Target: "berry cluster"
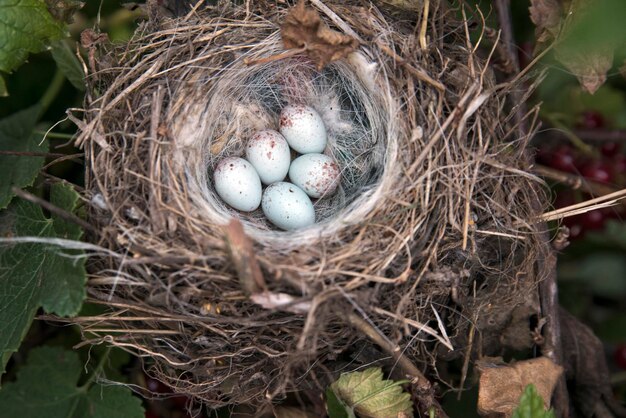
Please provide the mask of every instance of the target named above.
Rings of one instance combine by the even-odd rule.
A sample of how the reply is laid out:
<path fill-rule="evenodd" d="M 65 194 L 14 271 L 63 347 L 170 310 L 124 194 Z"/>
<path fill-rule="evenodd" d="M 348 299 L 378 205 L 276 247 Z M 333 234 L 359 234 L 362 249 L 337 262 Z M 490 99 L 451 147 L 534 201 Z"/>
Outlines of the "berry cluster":
<path fill-rule="evenodd" d="M 591 152 L 583 152 L 568 144 L 558 144 L 540 148 L 537 153 L 537 162 L 541 164 L 566 173 L 578 175 L 595 182 L 620 188 L 626 187 L 626 155 L 621 143 L 605 141 L 594 146 Z M 570 229 L 570 238 L 574 239 L 582 237 L 586 231 L 599 230 L 603 228 L 606 221 L 613 218 L 623 218 L 621 206 L 616 206 L 592 211 L 565 219 L 563 224 Z M 569 189 L 558 189 L 554 205 L 557 209 L 575 204 L 594 197 L 568 188 Z M 599 114 L 592 112 L 584 112 L 580 118 L 581 127 L 588 129 L 594 129 L 603 127 L 604 122 Z"/>

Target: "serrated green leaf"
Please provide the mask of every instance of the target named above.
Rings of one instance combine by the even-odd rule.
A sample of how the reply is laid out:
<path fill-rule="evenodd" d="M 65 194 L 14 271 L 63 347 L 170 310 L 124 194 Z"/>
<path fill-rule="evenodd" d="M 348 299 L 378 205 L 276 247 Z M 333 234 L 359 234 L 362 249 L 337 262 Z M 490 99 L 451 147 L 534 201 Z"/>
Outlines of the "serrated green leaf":
<path fill-rule="evenodd" d="M 30 53 L 35 53 L 44 50 L 48 42 L 64 37 L 65 31 L 65 25 L 61 22 L 55 20 L 49 12 L 43 0 L 0 0 L 0 48 L 0 71 L 11 72 L 24 62 Z"/>
<path fill-rule="evenodd" d="M 34 348 L 29 354 L 27 363 L 18 370 L 16 382 L 8 382 L 0 392 L 0 418 L 110 418 L 118 417 L 131 418 L 143 418 L 144 414 L 140 399 L 134 397 L 129 389 L 119 386 L 105 387 L 96 384 L 88 388 L 78 386 L 78 382 L 83 370 L 83 366 L 77 354 L 58 347 L 44 347 Z"/>
<path fill-rule="evenodd" d="M 404 382 L 395 382 L 388 380 L 383 380 L 382 368 L 370 368 L 361 372 L 343 373 L 340 378 L 330 386 L 337 398 L 353 409 L 359 416 L 369 418 L 394 418 L 402 413 L 406 417 L 413 417 L 411 398 L 409 394 L 404 392 L 401 386 Z"/>
<path fill-rule="evenodd" d="M 28 54 L 42 51 L 48 41 L 59 39 L 65 34 L 64 24 L 55 20 L 46 8 L 46 4 L 40 0 L 0 0 L 0 39 L 4 40 L 0 45 L 0 70 L 10 72 L 16 68 L 27 58 Z"/>
<path fill-rule="evenodd" d="M 79 61 L 73 51 L 72 51 L 65 40 L 59 40 L 51 43 L 51 54 L 58 67 L 75 88 L 81 91 L 85 91 L 84 73 Z"/>
<path fill-rule="evenodd" d="M 0 246 L 0 284 L 4 290 L 0 294 L 0 351 L 2 355 L 2 362 L 0 366 L 0 374 L 4 373 L 5 367 L 12 353 L 16 352 L 31 323 L 40 304 L 41 286 L 44 276 L 44 256 L 34 259 L 28 255 L 40 253 L 40 247 L 35 244 L 23 244 L 18 246 Z M 44 222 L 42 226 L 35 222 L 24 222 L 19 219 L 31 219 L 39 215 L 40 209 L 34 205 L 19 201 L 12 205 L 11 209 L 4 212 L 0 220 L 0 225 L 8 230 L 3 231 L 3 236 L 13 236 L 17 233 L 28 235 L 35 235 L 48 232 L 48 225 Z"/>
<path fill-rule="evenodd" d="M 20 153 L 21 152 L 48 152 L 48 143 L 40 145 L 41 137 L 34 135 L 33 131 L 41 110 L 40 105 L 36 105 L 0 120 L 0 151 Z M 0 209 L 6 208 L 14 195 L 11 190 L 14 186 L 20 188 L 26 187 L 32 184 L 44 162 L 44 158 L 30 155 L 10 155 L 0 154 Z"/>
<path fill-rule="evenodd" d="M 77 314 L 85 297 L 85 290 L 86 274 L 82 252 L 57 249 L 49 249 L 49 252 L 53 252 L 53 256 L 48 259 L 46 278 L 42 284 L 41 304 L 46 312 L 53 312 L 62 316 L 71 316 Z M 51 187 L 51 203 L 71 213 L 75 211 L 78 200 L 78 194 L 69 186 L 62 184 L 56 184 Z M 82 234 L 80 227 L 53 215 L 52 220 L 54 235 L 60 238 L 78 240 Z"/>
<path fill-rule="evenodd" d="M 114 418 L 118 417 L 139 418 L 144 418 L 144 413 L 141 400 L 137 397 L 132 395 L 131 391 L 125 387 L 119 386 L 103 386 L 95 385 L 89 391 L 87 398 L 87 406 L 85 410 L 85 415 L 74 415 L 77 416 L 95 418 Z"/>
<path fill-rule="evenodd" d="M 4 290 L 0 294 L 0 352 L 2 356 L 0 372 L 4 372 L 4 368 L 11 354 L 15 352 L 28 329 L 39 306 L 43 306 L 46 312 L 67 316 L 75 315 L 79 311 L 85 296 L 86 273 L 84 267 L 84 260 L 79 252 L 62 250 L 57 247 L 45 244 L 22 243 L 10 245 L 4 244 L 0 246 L 0 284 Z M 50 219 L 45 218 L 40 207 L 25 201 L 17 200 L 4 212 L 0 221 L 2 236 L 58 237 L 77 240 L 82 232 L 73 225 L 68 225 L 64 220 L 54 217 Z M 51 191 L 52 202 L 69 212 L 73 210 L 78 199 L 75 192 L 67 185 L 54 185 Z"/>
<path fill-rule="evenodd" d="M 50 189 L 50 200 L 52 204 L 67 211 L 67 212 L 72 213 L 76 211 L 79 201 L 79 195 L 71 186 L 61 183 L 54 183 Z M 53 226 L 57 236 L 61 238 L 78 240 L 82 235 L 82 230 L 79 225 L 68 221 L 55 214 L 52 214 Z"/>
<path fill-rule="evenodd" d="M 552 410 L 546 411 L 544 406 L 544 402 L 541 396 L 537 392 L 536 388 L 532 383 L 526 386 L 525 390 L 520 399 L 520 404 L 513 413 L 512 418 L 555 418 L 554 414 Z"/>

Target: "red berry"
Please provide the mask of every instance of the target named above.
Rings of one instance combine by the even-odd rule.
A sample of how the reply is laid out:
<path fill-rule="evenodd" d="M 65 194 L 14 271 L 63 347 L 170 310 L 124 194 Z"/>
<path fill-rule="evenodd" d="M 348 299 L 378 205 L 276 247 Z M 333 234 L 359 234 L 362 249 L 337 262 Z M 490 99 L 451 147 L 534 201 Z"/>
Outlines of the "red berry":
<path fill-rule="evenodd" d="M 581 174 L 585 177 L 591 180 L 598 182 L 605 183 L 609 183 L 613 178 L 610 167 L 603 162 L 599 161 L 595 161 L 588 164 L 584 166 L 581 170 Z"/>
<path fill-rule="evenodd" d="M 622 343 L 617 346 L 614 352 L 614 360 L 617 366 L 622 369 L 626 370 L 626 344 Z"/>
<path fill-rule="evenodd" d="M 586 129 L 596 129 L 601 128 L 605 126 L 605 122 L 604 118 L 601 114 L 596 111 L 590 110 L 585 111 L 581 114 L 577 125 L 581 128 Z"/>
<path fill-rule="evenodd" d="M 560 146 L 553 151 L 550 160 L 548 164 L 552 167 L 558 170 L 568 172 L 576 172 L 575 159 L 572 148 L 565 146 Z"/>
<path fill-rule="evenodd" d="M 603 155 L 607 157 L 612 157 L 616 155 L 620 150 L 621 148 L 621 144 L 616 142 L 609 141 L 602 144 L 601 149 L 600 148 L 602 155 Z"/>

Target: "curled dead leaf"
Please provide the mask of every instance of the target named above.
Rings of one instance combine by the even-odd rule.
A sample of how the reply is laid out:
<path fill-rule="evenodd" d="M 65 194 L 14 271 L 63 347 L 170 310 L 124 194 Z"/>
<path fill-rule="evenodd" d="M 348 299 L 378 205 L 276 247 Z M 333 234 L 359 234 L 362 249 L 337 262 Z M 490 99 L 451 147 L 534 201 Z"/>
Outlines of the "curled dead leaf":
<path fill-rule="evenodd" d="M 501 414 L 510 416 L 519 403 L 519 399 L 527 385 L 531 383 L 536 386 L 538 394 L 543 398 L 547 408 L 549 408 L 552 394 L 560 376 L 563 372 L 563 368 L 544 356 L 511 364 L 502 363 L 500 359 L 485 359 L 477 362 L 476 366 L 480 376 L 479 387 L 478 410 L 482 415 Z"/>
<path fill-rule="evenodd" d="M 322 20 L 318 12 L 311 8 L 306 7 L 303 0 L 301 0 L 287 15 L 281 29 L 282 40 L 286 49 L 302 49 L 317 65 L 319 70 L 329 63 L 344 58 L 358 47 L 358 41 L 349 36 L 330 29 Z"/>
<path fill-rule="evenodd" d="M 613 49 L 604 47 L 606 48 L 598 48 L 593 51 L 576 51 L 571 48 L 556 48 L 556 58 L 570 71 L 577 77 L 582 88 L 591 94 L 595 93 L 604 83 L 607 78 L 607 73 L 612 66 L 613 60 Z"/>
<path fill-rule="evenodd" d="M 560 3 L 556 0 L 532 0 L 529 9 L 531 21 L 535 24 L 537 37 L 539 38 L 542 33 L 546 32 L 554 39 L 558 34 L 561 23 L 561 17 L 562 13 Z"/>
<path fill-rule="evenodd" d="M 531 0 L 531 6 L 529 7 L 530 17 L 536 27 L 536 52 L 543 50 L 551 44 L 555 44 L 555 57 L 559 61 L 578 78 L 582 88 L 592 94 L 606 81 L 606 74 L 612 65 L 613 57 L 613 51 L 617 45 L 608 40 L 598 43 L 582 45 L 575 37 L 580 37 L 579 26 L 584 23 L 595 6 L 590 0 L 569 0 L 565 1 L 551 0 Z"/>

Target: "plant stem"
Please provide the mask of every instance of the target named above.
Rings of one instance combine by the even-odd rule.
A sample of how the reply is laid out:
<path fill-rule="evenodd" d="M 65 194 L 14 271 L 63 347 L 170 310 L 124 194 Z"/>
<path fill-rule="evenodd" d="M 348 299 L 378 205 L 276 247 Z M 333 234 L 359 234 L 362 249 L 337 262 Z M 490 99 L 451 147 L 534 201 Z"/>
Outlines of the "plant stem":
<path fill-rule="evenodd" d="M 39 102 L 41 106 L 39 117 L 43 116 L 59 93 L 65 81 L 65 77 L 62 71 L 57 68 L 53 77 L 49 84 L 47 89 L 44 94 L 41 98 Z"/>

